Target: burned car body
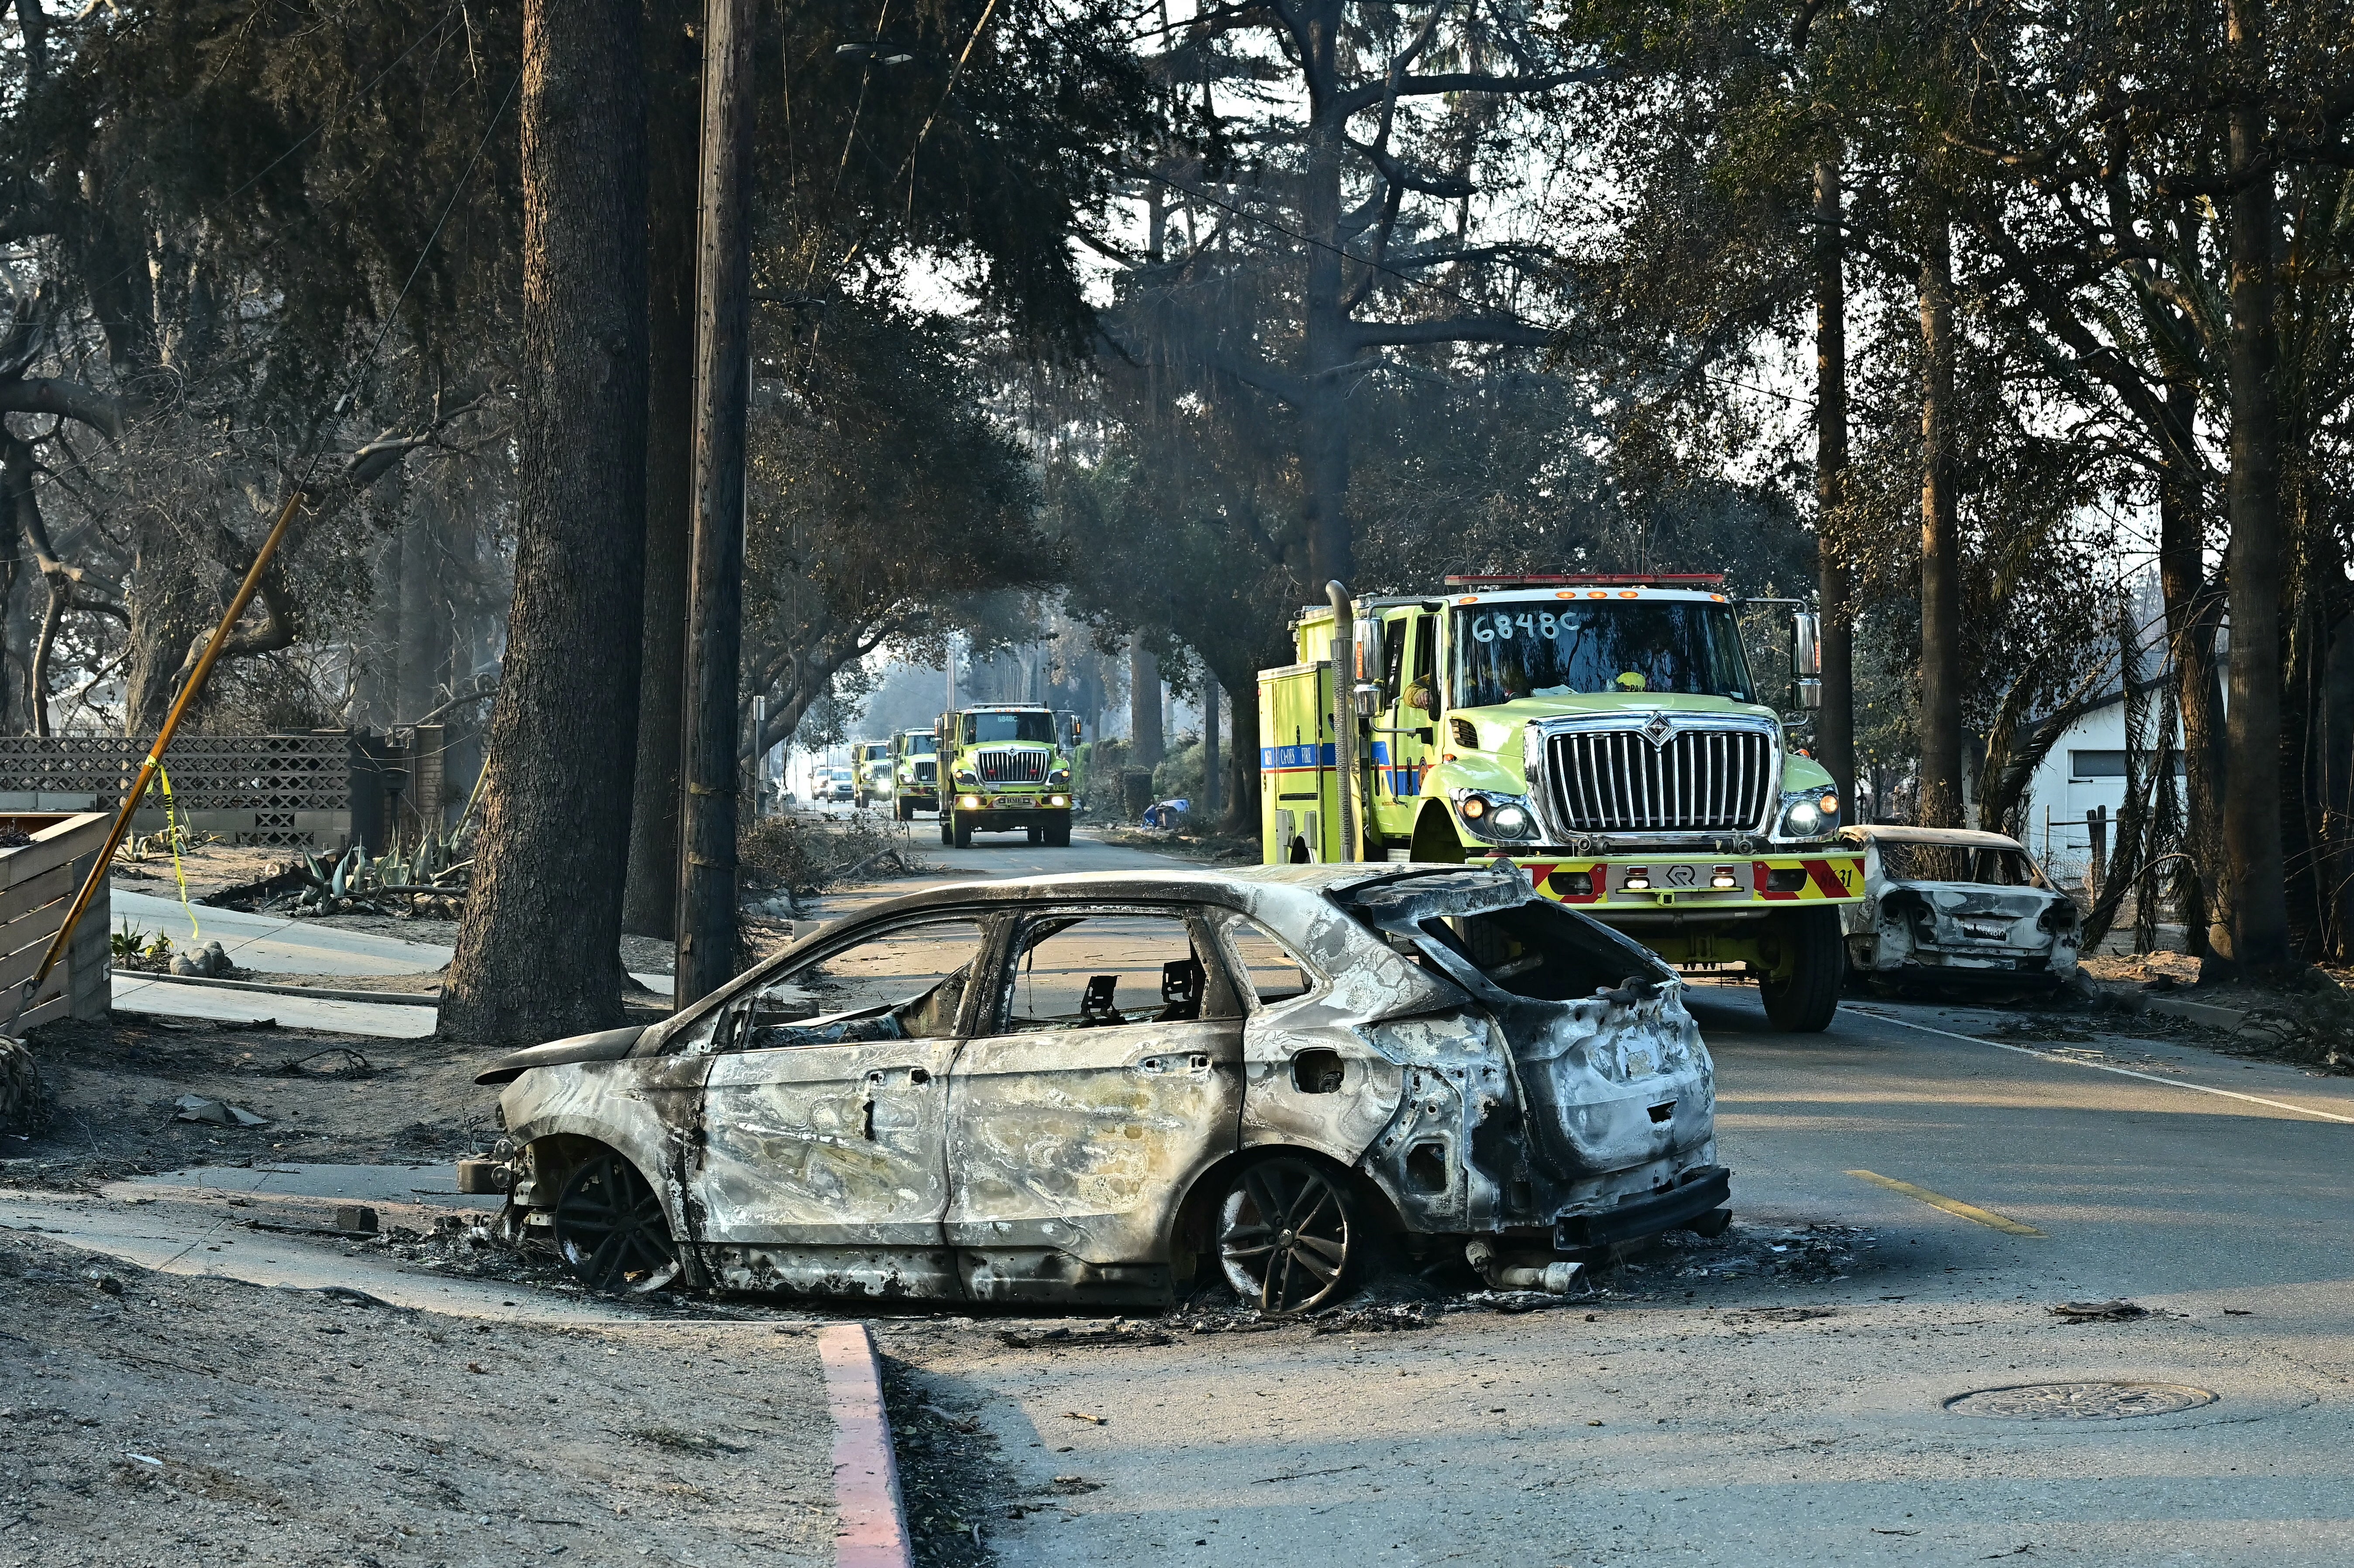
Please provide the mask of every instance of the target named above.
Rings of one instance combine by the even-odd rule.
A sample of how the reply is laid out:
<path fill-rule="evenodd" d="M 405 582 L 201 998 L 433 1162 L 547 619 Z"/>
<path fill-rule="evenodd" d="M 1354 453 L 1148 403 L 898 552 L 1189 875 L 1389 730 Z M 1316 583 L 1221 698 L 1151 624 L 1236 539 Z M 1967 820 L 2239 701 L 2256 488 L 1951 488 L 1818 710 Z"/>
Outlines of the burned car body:
<path fill-rule="evenodd" d="M 2023 844 L 2003 834 L 1976 831 L 1867 825 L 1843 829 L 1841 839 L 1864 850 L 1864 900 L 1842 911 L 1850 977 L 1862 982 L 2057 986 L 2076 970 L 2081 921 L 2074 901 L 2052 885 Z"/>
<path fill-rule="evenodd" d="M 513 1155 L 506 1224 L 552 1238 L 590 1283 L 986 1301 L 1166 1302 L 1213 1269 L 1267 1309 L 1293 1311 L 1331 1300 L 1388 1249 L 1458 1248 L 1495 1283 L 1559 1285 L 1564 1257 L 1681 1225 L 1713 1234 L 1727 1223 L 1728 1173 L 1714 1163 L 1712 1068 L 1671 972 L 1627 938 L 1537 895 L 1517 868 L 1349 865 L 1054 876 L 942 886 L 898 899 L 816 932 L 676 1018 L 622 1043 L 611 1033 L 536 1047 L 492 1067 Z"/>

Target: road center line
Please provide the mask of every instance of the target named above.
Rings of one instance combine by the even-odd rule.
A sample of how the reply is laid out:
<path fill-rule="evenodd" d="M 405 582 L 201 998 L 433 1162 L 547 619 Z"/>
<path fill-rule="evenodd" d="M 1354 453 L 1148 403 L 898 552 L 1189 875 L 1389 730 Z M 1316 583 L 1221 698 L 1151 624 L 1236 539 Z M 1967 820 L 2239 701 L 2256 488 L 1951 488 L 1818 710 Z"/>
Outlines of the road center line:
<path fill-rule="evenodd" d="M 1919 1201 L 1947 1213 L 2011 1234 L 2047 1239 L 2046 1234 L 2030 1225 L 1912 1183 L 1861 1169 L 1850 1170 L 1846 1173 Z"/>
<path fill-rule="evenodd" d="M 2354 1125 L 2354 1117 L 2319 1110 L 2295 1104 L 2160 1076 L 2100 1063 L 2088 1062 L 2014 1044 L 1931 1027 L 1864 1008 L 1853 1008 L 1860 1015 L 1938 1036 L 2033 1056 L 2050 1062 L 2101 1071 L 2184 1090 L 2198 1092 L 2264 1106 L 2340 1124 Z"/>

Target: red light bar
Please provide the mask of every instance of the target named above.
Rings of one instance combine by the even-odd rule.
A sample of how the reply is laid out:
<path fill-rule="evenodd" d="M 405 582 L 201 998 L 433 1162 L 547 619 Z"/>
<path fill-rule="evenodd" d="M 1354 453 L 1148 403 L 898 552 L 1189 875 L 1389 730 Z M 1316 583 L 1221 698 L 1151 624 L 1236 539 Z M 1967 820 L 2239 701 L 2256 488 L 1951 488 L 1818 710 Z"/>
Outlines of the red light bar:
<path fill-rule="evenodd" d="M 1487 588 L 1586 586 L 1604 587 L 1647 587 L 1691 589 L 1700 591 L 1721 591 L 1725 580 L 1724 574 L 1691 573 L 1659 573 L 1656 574 L 1502 574 L 1448 576 L 1443 580 L 1448 588 Z"/>

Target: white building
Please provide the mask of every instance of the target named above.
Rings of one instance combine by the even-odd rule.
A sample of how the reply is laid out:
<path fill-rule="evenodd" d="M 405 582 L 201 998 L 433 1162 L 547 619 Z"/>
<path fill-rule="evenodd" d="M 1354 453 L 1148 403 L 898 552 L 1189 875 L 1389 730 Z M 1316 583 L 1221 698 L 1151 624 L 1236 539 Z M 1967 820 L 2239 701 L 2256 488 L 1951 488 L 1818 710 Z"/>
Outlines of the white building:
<path fill-rule="evenodd" d="M 2072 722 L 2046 755 L 2030 780 L 2023 839 L 2057 883 L 2083 884 L 2090 857 L 2091 832 L 2087 820 L 2096 808 L 2113 823 L 2125 801 L 2128 740 L 2123 692 L 2115 692 Z M 2168 699 L 2162 685 L 2149 694 L 2153 706 Z M 2182 758 L 2176 757 L 2179 790 Z"/>

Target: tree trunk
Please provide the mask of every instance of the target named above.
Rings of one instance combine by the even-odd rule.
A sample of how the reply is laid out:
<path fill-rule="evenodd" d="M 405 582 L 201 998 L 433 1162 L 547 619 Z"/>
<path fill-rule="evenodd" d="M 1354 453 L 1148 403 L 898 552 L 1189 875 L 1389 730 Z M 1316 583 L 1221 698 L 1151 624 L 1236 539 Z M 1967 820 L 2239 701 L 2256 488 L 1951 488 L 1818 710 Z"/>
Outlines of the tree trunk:
<path fill-rule="evenodd" d="M 1131 641 L 1129 665 L 1130 758 L 1134 766 L 1148 768 L 1155 768 L 1164 757 L 1164 740 L 1161 718 L 1161 684 L 1157 657 L 1138 640 Z"/>
<path fill-rule="evenodd" d="M 1341 174 L 1346 123 L 1338 102 L 1337 37 L 1341 19 L 1339 0 L 1318 0 L 1304 21 L 1302 69 L 1310 97 L 1302 208 L 1305 244 L 1303 291 L 1303 391 L 1299 407 L 1303 522 L 1308 543 L 1310 594 L 1320 599 L 1326 581 L 1351 583 L 1354 574 L 1352 530 L 1346 511 L 1350 461 L 1349 407 L 1340 369 L 1353 357 L 1344 299 Z"/>
<path fill-rule="evenodd" d="M 2159 489 L 2159 575 L 2177 701 L 2181 717 L 2184 771 L 2184 851 L 2192 857 L 2193 875 L 2182 881 L 2187 949 L 2202 956 L 2210 948 L 2209 918 L 2221 861 L 2219 833 L 2222 784 L 2217 744 L 2222 719 L 2221 693 L 2216 676 L 2215 646 L 2222 599 L 2206 580 L 2203 555 L 2203 506 L 2192 434 L 2200 390 L 2188 379 L 2169 386 L 2165 405 L 2168 436 Z"/>
<path fill-rule="evenodd" d="M 2230 111 L 2229 170 L 2238 187 L 2230 203 L 2231 262 L 2229 545 L 2226 566 L 2231 628 L 2226 723 L 2231 766 L 2223 802 L 2221 840 L 2224 857 L 2220 924 L 2229 935 L 2229 951 L 2221 955 L 2242 973 L 2255 977 L 2277 976 L 2291 967 L 2280 809 L 2281 549 L 2276 371 L 2274 175 L 2261 164 L 2267 153 L 2265 114 L 2258 100 L 2264 54 L 2264 0 L 2230 0 L 2231 47 L 2243 66 L 2241 101 Z"/>
<path fill-rule="evenodd" d="M 446 702 L 455 692 L 453 623 L 446 591 L 452 579 L 449 499 L 436 486 L 401 484 L 404 502 L 398 591 L 398 719 L 413 724 Z"/>
<path fill-rule="evenodd" d="M 645 514 L 645 165 L 639 0 L 525 0 L 521 143 L 524 191 L 524 287 L 516 542 L 506 657 L 494 708 L 472 886 L 440 1014 L 446 1033 L 485 1042 L 544 1040 L 607 1027 L 620 1021 L 620 906 L 635 744 Z"/>
<path fill-rule="evenodd" d="M 705 15 L 697 253 L 694 479 L 695 502 L 691 556 L 687 642 L 675 1005 L 684 1009 L 734 977 L 737 957 L 736 844 L 745 492 L 750 367 L 749 319 L 755 0 L 708 0 Z"/>
<path fill-rule="evenodd" d="M 1221 826 L 1227 833 L 1255 835 L 1260 825 L 1260 768 L 1258 687 L 1255 678 L 1233 685 L 1228 705 L 1230 746 L 1226 777 L 1229 789 L 1226 811 Z"/>
<path fill-rule="evenodd" d="M 644 607 L 636 770 L 623 928 L 631 934 L 668 939 L 675 936 L 685 619 L 694 493 L 693 444 L 696 175 L 700 67 L 694 7 L 683 0 L 648 0 L 648 437 Z"/>
<path fill-rule="evenodd" d="M 1921 682 L 1920 742 L 1921 777 L 1918 821 L 1926 826 L 1955 827 L 1963 825 L 1963 768 L 1960 563 L 1951 453 L 1954 366 L 1950 229 L 1941 207 L 1925 233 L 1920 293 L 1923 368 Z"/>
<path fill-rule="evenodd" d="M 1201 699 L 1202 703 L 1203 794 L 1199 821 L 1213 821 L 1217 819 L 1224 792 L 1224 781 L 1220 772 L 1220 738 L 1218 728 L 1221 717 L 1221 689 L 1214 677 L 1203 681 Z"/>
<path fill-rule="evenodd" d="M 1853 745 L 1852 619 L 1849 604 L 1850 573 L 1840 536 L 1848 460 L 1848 413 L 1841 190 L 1838 163 L 1824 159 L 1816 165 L 1815 245 L 1818 373 L 1817 430 L 1818 536 L 1821 662 L 1821 705 L 1816 718 L 1816 756 L 1833 779 L 1848 821 L 1857 820 Z"/>
<path fill-rule="evenodd" d="M 1161 662 L 1141 641 L 1130 637 L 1128 645 L 1128 760 L 1140 768 L 1158 768 L 1166 751 L 1161 733 Z"/>

